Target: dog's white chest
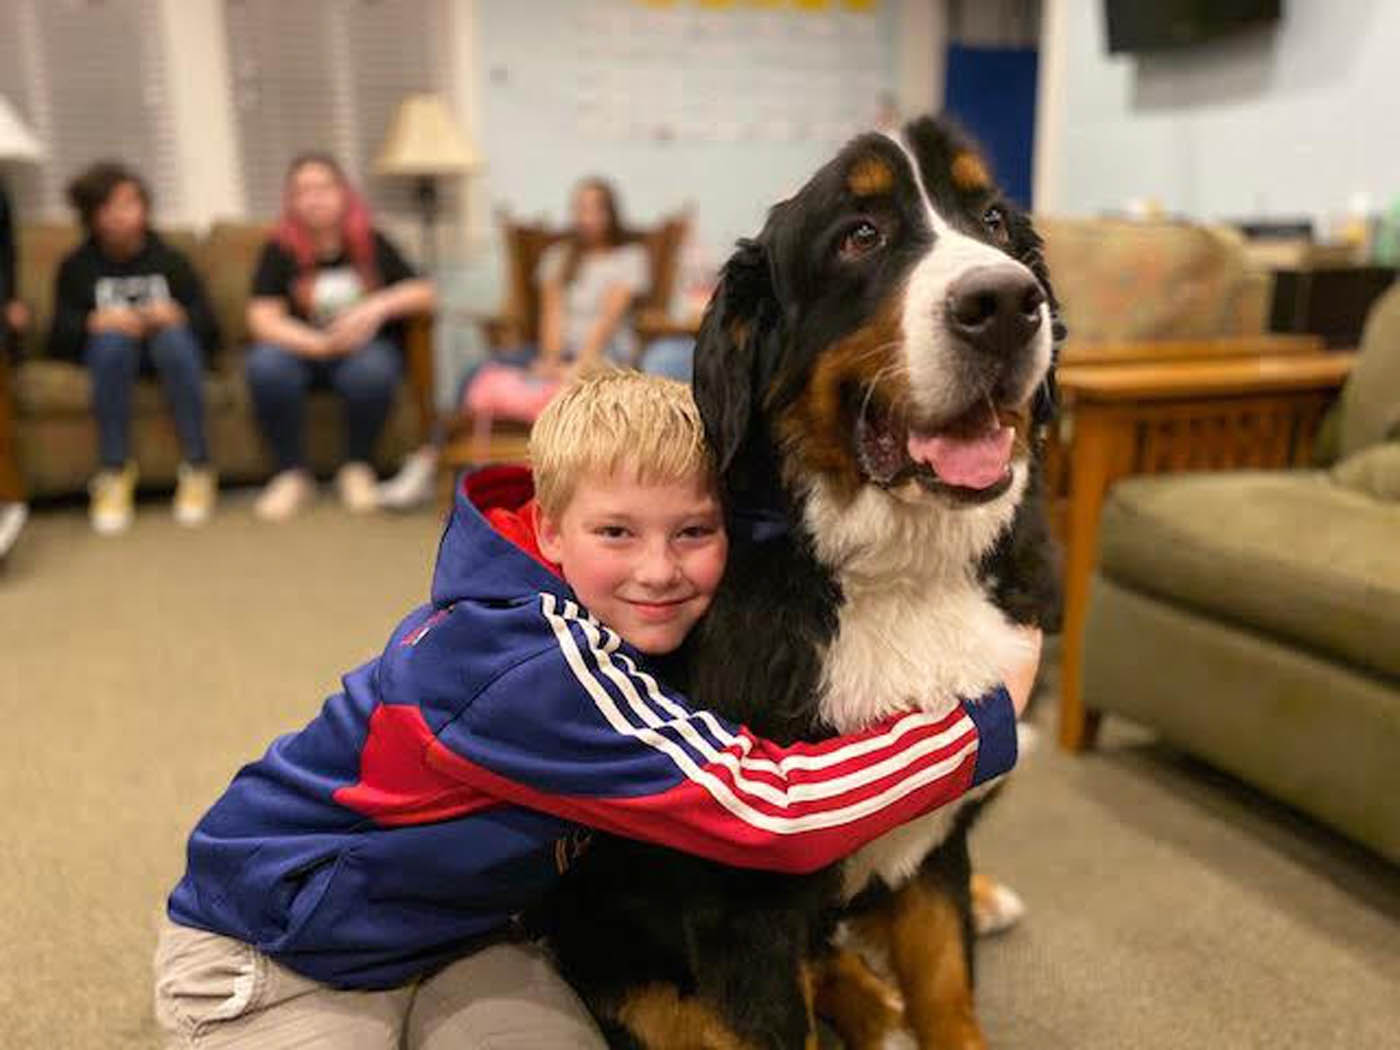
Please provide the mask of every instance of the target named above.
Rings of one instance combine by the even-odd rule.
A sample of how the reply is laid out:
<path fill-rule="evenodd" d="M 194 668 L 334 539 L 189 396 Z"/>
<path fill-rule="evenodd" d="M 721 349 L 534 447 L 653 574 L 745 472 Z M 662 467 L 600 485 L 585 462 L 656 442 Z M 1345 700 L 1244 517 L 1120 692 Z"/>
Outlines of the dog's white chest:
<path fill-rule="evenodd" d="M 1013 628 L 972 579 L 928 581 L 934 593 L 925 593 L 920 584 L 897 583 L 883 589 L 846 587 L 846 604 L 841 608 L 838 634 L 826 652 L 823 667 L 822 715 L 839 732 L 853 732 L 898 712 L 916 709 L 939 715 L 949 713 L 962 699 L 978 697 L 996 684 L 1023 646 Z"/>
<path fill-rule="evenodd" d="M 933 593 L 899 584 L 881 591 L 848 591 L 837 636 L 825 656 L 823 683 L 823 715 L 841 732 L 858 730 L 899 711 L 917 709 L 940 715 L 953 711 L 963 699 L 978 698 L 996 685 L 1024 648 L 1019 635 L 973 580 L 939 581 Z M 843 875 L 847 896 L 854 896 L 877 874 L 894 887 L 905 881 L 951 828 L 956 807 L 947 807 L 899 827 L 847 859 Z"/>
<path fill-rule="evenodd" d="M 979 560 L 1009 523 L 1025 486 L 1025 470 L 1017 468 L 1011 489 L 995 503 L 952 513 L 905 505 L 868 486 L 852 503 L 843 505 L 820 485 L 810 492 L 805 514 L 819 559 L 834 570 L 843 595 L 837 634 L 824 654 L 820 709 L 825 720 L 841 733 L 858 731 L 900 711 L 919 710 L 943 716 L 964 700 L 981 697 L 1027 654 L 1025 639 L 991 601 L 975 570 Z M 849 858 L 845 865 L 846 892 L 854 896 L 877 874 L 894 886 L 901 884 L 949 830 L 955 813 L 948 807 L 895 829 Z"/>

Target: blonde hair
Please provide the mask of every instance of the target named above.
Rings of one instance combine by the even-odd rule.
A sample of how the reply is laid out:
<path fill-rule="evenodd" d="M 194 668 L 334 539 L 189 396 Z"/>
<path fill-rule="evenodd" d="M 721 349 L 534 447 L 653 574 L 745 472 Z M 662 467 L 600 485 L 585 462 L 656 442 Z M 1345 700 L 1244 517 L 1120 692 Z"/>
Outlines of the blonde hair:
<path fill-rule="evenodd" d="M 643 483 L 671 482 L 692 478 L 713 483 L 713 462 L 697 407 L 688 386 L 677 381 L 633 371 L 605 368 L 583 373 L 548 404 L 531 428 L 529 447 L 539 508 L 553 519 L 561 515 L 572 498 L 579 479 L 589 475 L 615 475 L 627 468 Z"/>

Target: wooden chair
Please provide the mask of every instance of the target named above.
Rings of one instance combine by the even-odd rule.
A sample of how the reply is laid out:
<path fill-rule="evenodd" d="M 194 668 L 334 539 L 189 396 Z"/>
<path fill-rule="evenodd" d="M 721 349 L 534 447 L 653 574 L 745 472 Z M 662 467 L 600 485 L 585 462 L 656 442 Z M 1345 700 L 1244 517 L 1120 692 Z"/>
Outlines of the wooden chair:
<path fill-rule="evenodd" d="M 496 212 L 504 249 L 505 283 L 502 305 L 496 314 L 476 317 L 487 345 L 494 351 L 537 341 L 541 292 L 535 278 L 542 254 L 553 244 L 567 236 L 567 231 L 537 222 L 518 222 L 505 209 Z M 642 347 L 651 339 L 674 332 L 668 315 L 678 277 L 680 250 L 693 220 L 689 207 L 663 219 L 654 226 L 637 232 L 649 256 L 651 285 L 632 306 L 632 320 Z M 525 457 L 529 426 L 520 422 L 474 418 L 462 412 L 449 421 L 442 460 L 444 491 L 450 497 L 450 480 L 459 469 L 473 463 L 522 461 Z"/>

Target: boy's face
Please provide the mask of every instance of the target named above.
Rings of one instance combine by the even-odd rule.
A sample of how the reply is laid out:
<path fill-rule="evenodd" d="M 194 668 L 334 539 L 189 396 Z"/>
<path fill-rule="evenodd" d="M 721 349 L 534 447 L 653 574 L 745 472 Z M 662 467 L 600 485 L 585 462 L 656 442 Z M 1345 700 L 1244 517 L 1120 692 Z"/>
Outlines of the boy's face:
<path fill-rule="evenodd" d="M 719 503 L 702 479 L 643 484 L 629 470 L 614 476 L 590 476 L 579 481 L 573 497 L 557 520 L 540 513 L 537 531 L 541 552 L 561 567 L 564 576 L 586 609 L 641 652 L 658 655 L 676 649 L 710 604 L 725 567 L 727 544 Z"/>

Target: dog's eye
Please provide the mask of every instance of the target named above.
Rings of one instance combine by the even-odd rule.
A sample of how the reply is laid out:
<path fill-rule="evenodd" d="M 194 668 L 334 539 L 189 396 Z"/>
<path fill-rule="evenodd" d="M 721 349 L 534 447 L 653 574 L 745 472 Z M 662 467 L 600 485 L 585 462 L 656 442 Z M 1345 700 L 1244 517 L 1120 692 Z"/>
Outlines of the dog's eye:
<path fill-rule="evenodd" d="M 873 223 L 863 220 L 851 228 L 842 241 L 839 254 L 842 259 L 848 261 L 860 259 L 881 247 L 884 242 L 883 234 Z"/>
<path fill-rule="evenodd" d="M 994 205 L 987 208 L 983 215 L 982 220 L 985 229 L 998 243 L 1003 243 L 1009 240 L 1009 232 L 1007 228 L 1005 213 L 1000 206 Z"/>

